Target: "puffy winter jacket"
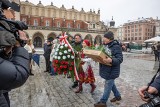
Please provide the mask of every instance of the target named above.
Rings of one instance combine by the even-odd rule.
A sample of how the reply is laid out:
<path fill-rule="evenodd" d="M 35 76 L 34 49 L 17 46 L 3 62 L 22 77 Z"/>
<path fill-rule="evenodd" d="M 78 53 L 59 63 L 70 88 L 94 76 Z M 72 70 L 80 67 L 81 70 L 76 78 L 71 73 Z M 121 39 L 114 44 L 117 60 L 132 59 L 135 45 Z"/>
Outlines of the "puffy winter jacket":
<path fill-rule="evenodd" d="M 99 72 L 101 77 L 107 80 L 114 79 L 118 77 L 119 77 L 120 71 L 120 65 L 123 61 L 123 57 L 122 50 L 118 41 L 116 40 L 115 40 L 111 42 L 104 46 L 109 46 L 107 47 L 111 50 L 112 56 L 112 66 L 104 65 L 105 64 L 100 64 L 100 70 Z"/>

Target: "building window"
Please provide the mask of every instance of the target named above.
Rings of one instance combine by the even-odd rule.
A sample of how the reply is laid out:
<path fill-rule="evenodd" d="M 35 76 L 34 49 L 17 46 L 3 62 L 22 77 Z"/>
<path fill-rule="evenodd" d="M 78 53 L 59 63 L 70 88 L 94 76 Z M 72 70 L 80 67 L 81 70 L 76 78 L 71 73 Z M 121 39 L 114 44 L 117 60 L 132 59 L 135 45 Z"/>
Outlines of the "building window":
<path fill-rule="evenodd" d="M 141 40 L 141 37 L 139 37 L 139 40 Z"/>
<path fill-rule="evenodd" d="M 46 26 L 50 26 L 49 23 L 48 19 L 47 21 L 46 19 Z"/>
<path fill-rule="evenodd" d="M 70 23 L 68 23 L 67 26 L 69 28 L 71 28 Z"/>
<path fill-rule="evenodd" d="M 80 24 L 79 25 L 78 23 L 77 28 L 80 29 Z"/>
<path fill-rule="evenodd" d="M 93 24 L 93 29 L 95 29 L 95 24 Z"/>
<path fill-rule="evenodd" d="M 34 19 L 34 26 L 38 26 L 38 22 L 37 19 Z"/>
<path fill-rule="evenodd" d="M 60 22 L 57 22 L 57 27 L 60 27 Z"/>
<path fill-rule="evenodd" d="M 137 40 L 137 37 L 135 37 L 135 40 Z"/>

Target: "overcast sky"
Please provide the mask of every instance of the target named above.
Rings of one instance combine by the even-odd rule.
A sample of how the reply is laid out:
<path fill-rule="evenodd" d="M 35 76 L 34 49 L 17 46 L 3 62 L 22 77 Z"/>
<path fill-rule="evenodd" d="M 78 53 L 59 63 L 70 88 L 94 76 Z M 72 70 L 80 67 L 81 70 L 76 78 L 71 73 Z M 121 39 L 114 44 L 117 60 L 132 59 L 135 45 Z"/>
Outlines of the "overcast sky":
<path fill-rule="evenodd" d="M 140 17 L 142 17 L 146 18 L 151 17 L 155 18 L 158 16 L 160 20 L 160 0 L 41 0 L 42 4 L 46 5 L 50 5 L 52 1 L 55 6 L 60 7 L 62 6 L 62 4 L 66 7 L 64 8 L 70 9 L 74 4 L 74 8 L 78 10 L 81 10 L 82 6 L 83 7 L 85 11 L 90 11 L 90 9 L 94 10 L 97 12 L 99 8 L 101 11 L 101 15 L 100 20 L 106 22 L 111 20 L 112 16 L 113 16 L 116 23 L 116 26 L 118 26 L 128 21 L 128 20 L 132 20 L 137 19 Z M 39 0 L 29 0 L 27 1 L 31 2 L 35 4 L 38 4 L 39 2 Z M 24 1 L 26 0 L 22 0 L 20 1 Z"/>

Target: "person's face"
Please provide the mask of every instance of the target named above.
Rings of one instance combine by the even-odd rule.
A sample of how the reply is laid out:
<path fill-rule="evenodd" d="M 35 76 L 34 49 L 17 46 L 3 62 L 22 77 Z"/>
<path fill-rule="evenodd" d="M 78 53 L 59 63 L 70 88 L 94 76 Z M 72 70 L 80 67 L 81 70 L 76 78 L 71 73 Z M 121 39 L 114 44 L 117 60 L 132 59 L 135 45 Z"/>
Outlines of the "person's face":
<path fill-rule="evenodd" d="M 87 45 L 83 40 L 83 43 L 82 44 L 83 48 L 87 47 Z"/>
<path fill-rule="evenodd" d="M 110 41 L 111 40 L 105 37 L 103 37 L 103 42 L 104 44 L 108 44 Z"/>
<path fill-rule="evenodd" d="M 47 40 L 47 45 L 50 45 L 52 43 L 48 41 Z"/>
<path fill-rule="evenodd" d="M 78 43 L 82 40 L 81 39 L 79 36 L 75 36 L 75 42 Z"/>
<path fill-rule="evenodd" d="M 72 41 L 73 40 L 72 37 L 69 37 L 69 40 Z"/>

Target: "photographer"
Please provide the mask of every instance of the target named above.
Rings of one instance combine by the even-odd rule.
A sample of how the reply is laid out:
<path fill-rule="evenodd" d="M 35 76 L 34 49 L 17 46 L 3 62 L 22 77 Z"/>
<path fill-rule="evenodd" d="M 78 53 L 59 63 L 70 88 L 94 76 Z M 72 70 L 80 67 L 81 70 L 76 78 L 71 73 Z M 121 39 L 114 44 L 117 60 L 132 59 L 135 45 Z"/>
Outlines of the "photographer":
<path fill-rule="evenodd" d="M 160 91 L 160 74 L 149 87 L 148 89 L 148 93 L 153 94 L 158 94 Z M 146 92 L 147 86 L 145 86 L 141 87 L 138 91 L 139 95 L 140 95 L 142 100 L 148 102 L 149 100 L 150 99 L 146 99 L 145 100 L 144 95 L 145 90 Z"/>
<path fill-rule="evenodd" d="M 27 40 L 25 33 L 22 31 L 20 31 L 27 28 L 24 24 L 24 23 L 16 21 L 11 21 L 7 20 L 3 14 L 3 10 L 8 8 L 11 5 L 9 1 L 7 0 L 0 0 L 0 107 L 9 107 L 10 105 L 10 103 L 8 93 L 10 90 L 21 86 L 25 83 L 29 75 L 29 55 L 27 51 L 22 47 L 23 41 Z"/>

